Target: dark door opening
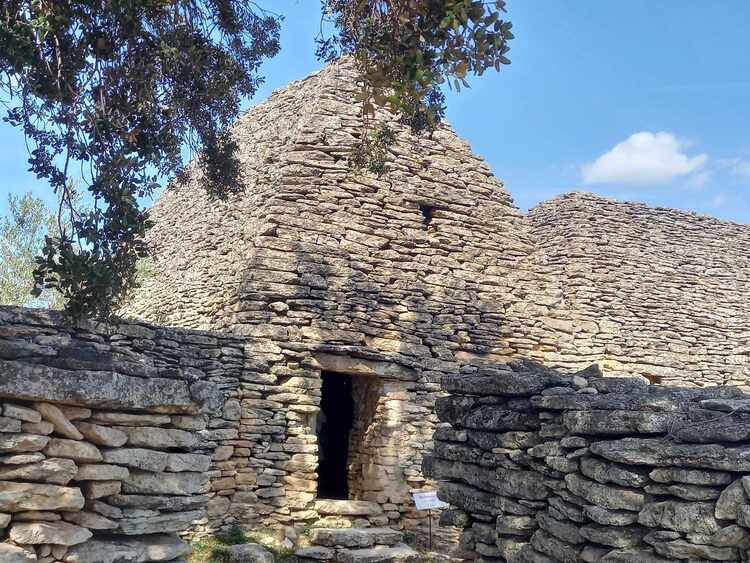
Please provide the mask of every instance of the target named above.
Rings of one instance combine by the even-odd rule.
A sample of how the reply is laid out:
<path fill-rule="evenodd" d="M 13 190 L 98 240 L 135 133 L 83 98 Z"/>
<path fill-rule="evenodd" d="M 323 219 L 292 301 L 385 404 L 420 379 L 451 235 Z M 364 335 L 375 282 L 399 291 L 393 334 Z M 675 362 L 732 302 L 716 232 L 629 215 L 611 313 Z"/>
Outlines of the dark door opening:
<path fill-rule="evenodd" d="M 319 443 L 318 498 L 348 499 L 348 470 L 349 442 L 354 415 L 354 405 L 352 393 L 352 379 L 350 375 L 328 372 L 322 372 L 321 411 L 319 415 L 318 435 Z"/>

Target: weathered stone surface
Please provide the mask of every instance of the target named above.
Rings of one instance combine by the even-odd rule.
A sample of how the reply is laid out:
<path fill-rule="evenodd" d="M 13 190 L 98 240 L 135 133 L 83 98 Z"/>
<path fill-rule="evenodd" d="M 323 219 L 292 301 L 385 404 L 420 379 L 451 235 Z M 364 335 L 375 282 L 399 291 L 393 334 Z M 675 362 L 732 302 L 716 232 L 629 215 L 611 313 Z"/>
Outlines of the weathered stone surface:
<path fill-rule="evenodd" d="M 676 467 L 654 468 L 648 475 L 653 480 L 662 483 L 670 483 L 674 482 L 698 485 L 725 485 L 731 483 L 733 478 L 731 474 L 725 472 L 708 470 L 692 469 L 688 469 Z"/>
<path fill-rule="evenodd" d="M 558 520 L 544 513 L 540 513 L 536 515 L 539 527 L 548 532 L 552 535 L 561 540 L 570 544 L 579 544 L 585 541 L 580 533 L 579 526 L 574 522 Z"/>
<path fill-rule="evenodd" d="M 594 543 L 619 548 L 625 548 L 634 547 L 640 545 L 644 536 L 645 536 L 648 530 L 638 526 L 628 526 L 618 527 L 587 525 L 580 528 L 580 533 L 582 537 Z"/>
<path fill-rule="evenodd" d="M 144 447 L 162 450 L 176 448 L 181 448 L 192 449 L 198 444 L 198 437 L 193 433 L 176 429 L 168 429 L 156 427 L 134 427 L 124 426 L 115 428 L 125 433 L 128 438 L 127 445 L 134 447 Z"/>
<path fill-rule="evenodd" d="M 22 421 L 18 419 L 0 416 L 0 432 L 9 432 L 20 433 L 22 430 Z"/>
<path fill-rule="evenodd" d="M 208 471 L 211 461 L 211 457 L 206 455 L 196 454 L 169 454 L 165 468 L 169 472 L 204 472 Z"/>
<path fill-rule="evenodd" d="M 663 467 L 672 466 L 683 466 L 687 468 L 699 468 L 716 469 L 730 471 L 750 471 L 750 447 L 746 446 L 734 448 L 729 448 L 719 445 L 680 444 L 666 439 L 649 439 L 625 438 L 620 440 L 600 442 L 591 445 L 591 450 L 594 454 L 619 463 L 638 465 L 651 465 Z"/>
<path fill-rule="evenodd" d="M 228 559 L 229 563 L 274 563 L 274 556 L 269 550 L 258 544 L 249 543 L 245 544 L 230 546 L 228 550 Z"/>
<path fill-rule="evenodd" d="M 48 458 L 35 463 L 24 465 L 18 465 L 0 466 L 0 481 L 27 481 L 66 485 L 76 474 L 78 468 L 73 460 L 54 458 Z"/>
<path fill-rule="evenodd" d="M 103 464 L 81 464 L 78 468 L 75 478 L 76 481 L 97 481 L 126 480 L 129 476 L 129 470 L 125 467 L 115 465 Z"/>
<path fill-rule="evenodd" d="M 385 547 L 379 546 L 365 549 L 347 550 L 341 550 L 337 556 L 338 560 L 342 563 L 367 563 L 390 562 L 395 563 L 420 561 L 420 554 L 416 551 L 404 544 L 400 544 L 392 547 Z"/>
<path fill-rule="evenodd" d="M 29 545 L 50 544 L 70 546 L 82 543 L 90 539 L 93 535 L 88 529 L 65 522 L 35 522 L 31 523 L 18 523 L 11 526 L 9 534 L 10 539 L 16 543 Z"/>
<path fill-rule="evenodd" d="M 7 403 L 3 405 L 3 416 L 14 418 L 23 421 L 33 423 L 37 423 L 41 422 L 42 418 L 40 413 L 33 409 L 19 405 Z"/>
<path fill-rule="evenodd" d="M 654 544 L 654 548 L 657 553 L 663 556 L 679 560 L 688 559 L 706 559 L 716 561 L 735 561 L 739 558 L 736 548 L 726 547 L 719 547 L 695 544 L 682 540 L 676 540 L 674 541 Z"/>
<path fill-rule="evenodd" d="M 373 502 L 350 500 L 320 500 L 315 503 L 315 509 L 319 514 L 328 515 L 357 516 L 375 516 L 383 513 L 383 508 L 378 504 Z"/>
<path fill-rule="evenodd" d="M 0 543 L 0 560 L 4 563 L 35 563 L 37 560 L 36 556 L 29 551 L 7 543 Z"/>
<path fill-rule="evenodd" d="M 565 482 L 567 487 L 570 492 L 583 498 L 596 505 L 606 509 L 616 510 L 621 509 L 625 510 L 638 511 L 644 506 L 648 499 L 648 495 L 636 489 L 629 489 L 600 484 L 583 478 L 576 474 L 569 474 L 565 476 Z"/>
<path fill-rule="evenodd" d="M 540 427 L 540 423 L 537 417 L 532 414 L 509 410 L 504 410 L 491 405 L 487 405 L 478 407 L 469 412 L 463 419 L 462 423 L 465 428 L 479 430 L 503 431 L 510 430 L 532 430 Z"/>
<path fill-rule="evenodd" d="M 67 512 L 63 514 L 63 519 L 67 521 L 82 527 L 94 530 L 103 530 L 116 529 L 119 525 L 112 520 L 94 512 L 84 511 L 78 512 Z"/>
<path fill-rule="evenodd" d="M 50 437 L 31 434 L 0 433 L 0 452 L 11 453 L 36 452 L 44 449 L 50 440 Z"/>
<path fill-rule="evenodd" d="M 189 544 L 175 536 L 164 534 L 157 534 L 140 538 L 135 538 L 112 536 L 97 537 L 69 549 L 63 559 L 64 563 L 139 563 L 172 561 L 190 553 L 191 549 Z"/>
<path fill-rule="evenodd" d="M 716 503 L 715 508 L 715 518 L 722 519 L 736 520 L 739 506 L 746 504 L 750 501 L 746 493 L 741 479 L 738 479 L 724 489 Z"/>
<path fill-rule="evenodd" d="M 122 449 L 106 450 L 103 451 L 103 461 L 109 464 L 115 464 L 151 472 L 164 472 L 169 458 L 169 454 L 162 452 L 147 449 L 137 448 L 120 448 Z"/>
<path fill-rule="evenodd" d="M 335 555 L 335 551 L 333 549 L 319 546 L 309 546 L 295 551 L 295 556 L 304 559 L 311 559 L 325 561 L 329 561 L 333 559 Z"/>
<path fill-rule="evenodd" d="M 132 470 L 127 480 L 123 481 L 123 492 L 129 494 L 148 494 L 189 495 L 209 492 L 209 482 L 207 474 L 190 472 L 180 473 L 159 473 L 145 472 L 138 470 Z"/>
<path fill-rule="evenodd" d="M 109 427 L 87 422 L 77 422 L 76 427 L 85 438 L 91 442 L 99 446 L 116 447 L 123 446 L 127 441 L 127 435 L 119 430 Z"/>
<path fill-rule="evenodd" d="M 657 555 L 651 549 L 626 549 L 624 550 L 612 550 L 599 560 L 603 563 L 673 563 L 673 559 L 666 559 Z"/>
<path fill-rule="evenodd" d="M 19 454 L 0 455 L 0 463 L 7 465 L 23 465 L 32 464 L 46 459 L 45 455 L 39 452 L 34 452 L 36 453 Z"/>
<path fill-rule="evenodd" d="M 450 461 L 436 458 L 433 463 L 432 476 L 439 479 L 457 479 L 473 485 L 502 495 L 532 500 L 546 499 L 549 495 L 549 491 L 540 480 L 537 473 L 530 471 L 521 471 L 487 468 L 473 464 Z"/>
<path fill-rule="evenodd" d="M 598 524 L 605 526 L 625 526 L 635 524 L 638 520 L 638 514 L 634 512 L 621 510 L 608 510 L 597 506 L 591 505 L 583 507 L 583 513 L 589 518 Z"/>
<path fill-rule="evenodd" d="M 62 436 L 75 440 L 82 440 L 83 436 L 75 426 L 70 422 L 59 408 L 53 404 L 41 402 L 36 402 L 33 407 L 40 413 L 43 418 L 52 424 L 54 428 L 54 432 Z"/>
<path fill-rule="evenodd" d="M 139 535 L 180 531 L 188 528 L 193 521 L 198 520 L 204 516 L 204 511 L 192 511 L 188 512 L 168 513 L 151 517 L 127 518 L 120 521 L 119 533 L 127 535 Z"/>
<path fill-rule="evenodd" d="M 709 544 L 719 547 L 738 547 L 746 549 L 746 548 L 750 547 L 750 533 L 744 528 L 737 525 L 731 525 L 722 528 L 709 538 Z"/>
<path fill-rule="evenodd" d="M 49 457 L 57 457 L 71 459 L 77 462 L 84 463 L 95 463 L 103 460 L 102 455 L 97 446 L 83 442 L 73 440 L 52 438 L 42 452 Z"/>
<path fill-rule="evenodd" d="M 0 396 L 33 401 L 49 401 L 76 404 L 80 406 L 128 409 L 159 409 L 163 412 L 183 412 L 195 410 L 195 404 L 184 381 L 168 379 L 131 377 L 114 372 L 69 370 L 17 361 L 0 360 L 0 370 L 4 375 L 0 382 Z"/>
<path fill-rule="evenodd" d="M 531 544 L 534 549 L 556 561 L 564 563 L 574 563 L 578 561 L 578 555 L 580 550 L 580 546 L 572 546 L 560 540 L 543 530 L 537 530 L 531 538 Z"/>
<path fill-rule="evenodd" d="M 107 498 L 107 503 L 117 507 L 128 508 L 136 508 L 162 510 L 173 512 L 178 511 L 188 511 L 203 507 L 209 500 L 208 495 L 176 496 L 150 495 L 133 495 L 120 494 Z"/>
<path fill-rule="evenodd" d="M 170 424 L 171 420 L 170 416 L 157 414 L 140 414 L 121 412 L 107 412 L 97 411 L 93 416 L 92 421 L 109 425 L 118 426 L 132 426 L 139 427 L 146 426 L 150 427 L 159 426 L 164 426 Z"/>
<path fill-rule="evenodd" d="M 456 394 L 480 395 L 519 396 L 531 396 L 539 393 L 547 387 L 557 384 L 566 385 L 570 382 L 559 376 L 535 373 L 529 374 L 515 373 L 509 370 L 505 371 L 497 370 L 496 374 L 488 376 L 472 377 L 445 377 L 442 381 L 442 386 L 445 391 Z"/>
<path fill-rule="evenodd" d="M 3 481 L 0 484 L 0 512 L 16 512 L 30 510 L 67 510 L 71 511 L 80 510 L 84 505 L 84 499 L 79 489 L 71 487 L 30 483 L 23 483 Z"/>
<path fill-rule="evenodd" d="M 648 483 L 649 479 L 648 474 L 648 470 L 620 465 L 608 462 L 604 460 L 592 457 L 586 456 L 579 460 L 580 468 L 582 474 L 600 483 L 612 483 L 629 487 L 642 487 Z"/>
<path fill-rule="evenodd" d="M 634 411 L 606 410 L 587 410 L 585 411 L 571 411 L 563 414 L 563 424 L 572 432 L 578 434 L 604 436 L 623 436 L 631 434 L 659 434 L 666 433 L 673 424 L 682 419 L 679 414 L 668 412 Z"/>
<path fill-rule="evenodd" d="M 714 503 L 663 501 L 646 504 L 639 513 L 638 520 L 642 525 L 655 528 L 710 535 L 718 531 L 719 525 L 714 515 Z"/>
<path fill-rule="evenodd" d="M 315 528 L 311 531 L 310 538 L 312 543 L 318 545 L 329 547 L 341 546 L 342 547 L 368 547 L 376 545 L 384 545 L 391 546 L 397 544 L 403 539 L 403 533 L 387 528 L 337 529 Z"/>
<path fill-rule="evenodd" d="M 118 494 L 122 489 L 122 481 L 87 481 L 83 483 L 83 488 L 84 494 L 87 499 L 96 499 L 110 496 Z"/>

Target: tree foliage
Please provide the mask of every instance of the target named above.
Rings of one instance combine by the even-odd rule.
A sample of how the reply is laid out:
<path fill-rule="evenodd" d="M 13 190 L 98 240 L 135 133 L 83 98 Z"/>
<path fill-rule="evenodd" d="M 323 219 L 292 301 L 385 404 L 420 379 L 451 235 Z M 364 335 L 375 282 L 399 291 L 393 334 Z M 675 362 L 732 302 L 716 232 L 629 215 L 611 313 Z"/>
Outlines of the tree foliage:
<path fill-rule="evenodd" d="M 442 89 L 445 85 L 456 90 L 469 85 L 466 79 L 469 74 L 482 75 L 489 67 L 498 70 L 511 62 L 506 56 L 509 49 L 508 42 L 513 38 L 511 22 L 503 20 L 501 15 L 505 10 L 505 1 L 457 0 L 324 0 L 324 14 L 334 25 L 336 33 L 330 36 L 321 33 L 318 39 L 318 56 L 329 61 L 345 53 L 354 57 L 365 80 L 361 97 L 366 115 L 373 115 L 376 105 L 388 105 L 416 133 L 433 131 L 444 115 L 445 99 Z M 363 136 L 364 153 L 369 153 L 368 146 L 380 146 L 387 131 L 375 131 Z M 379 169 L 376 149 L 375 157 L 370 159 L 370 170 Z"/>
<path fill-rule="evenodd" d="M 281 18 L 246 0 L 6 0 L 0 10 L 0 90 L 9 96 L 6 120 L 23 130 L 30 148 L 29 170 L 48 183 L 61 199 L 60 212 L 73 218 L 68 229 L 58 218 L 58 234 L 46 238 L 34 275 L 36 294 L 52 288 L 62 293 L 70 315 L 107 317 L 134 284 L 137 259 L 146 255 L 145 234 L 151 223 L 139 200 L 152 194 L 163 180 L 181 172 L 183 146 L 199 157 L 208 193 L 220 199 L 243 186 L 236 145 L 225 132 L 238 114 L 241 99 L 254 94 L 262 79 L 258 72 L 261 61 L 278 53 Z M 368 84 L 361 96 L 365 117 L 373 114 L 375 104 L 389 104 L 416 132 L 434 129 L 444 113 L 443 84 L 459 88 L 467 75 L 505 64 L 511 25 L 499 17 L 505 3 L 470 0 L 322 0 L 324 17 L 333 22 L 333 35 L 319 38 L 318 54 L 327 60 L 348 53 L 358 62 Z M 375 154 L 370 170 L 380 172 L 391 134 L 385 130 L 364 135 L 359 157 Z M 70 177 L 77 177 L 95 202 L 88 212 L 77 209 Z"/>
<path fill-rule="evenodd" d="M 64 303 L 60 293 L 47 290 L 35 298 L 31 294 L 33 283 L 32 274 L 35 268 L 35 258 L 40 252 L 44 244 L 44 239 L 47 233 L 56 229 L 56 216 L 45 204 L 42 199 L 34 197 L 30 192 L 21 197 L 8 195 L 8 213 L 0 219 L 0 303 L 23 306 L 61 308 Z"/>

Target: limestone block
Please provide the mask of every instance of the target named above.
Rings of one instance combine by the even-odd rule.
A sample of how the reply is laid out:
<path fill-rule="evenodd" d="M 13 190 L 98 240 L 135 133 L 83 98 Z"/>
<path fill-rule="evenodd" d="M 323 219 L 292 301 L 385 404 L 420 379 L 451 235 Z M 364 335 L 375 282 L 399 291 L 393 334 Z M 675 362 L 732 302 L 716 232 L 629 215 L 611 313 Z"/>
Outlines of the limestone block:
<path fill-rule="evenodd" d="M 115 428 L 126 434 L 128 438 L 127 445 L 133 447 L 143 447 L 161 450 L 176 448 L 192 449 L 198 444 L 198 437 L 193 433 L 182 430 L 174 429 L 168 429 L 156 427 L 134 427 L 124 426 Z"/>
<path fill-rule="evenodd" d="M 173 535 L 163 534 L 155 534 L 150 536 L 138 537 L 120 537 L 94 538 L 84 543 L 71 547 L 62 560 L 66 563 L 120 563 L 125 562 L 132 563 L 163 562 L 176 560 L 190 553 L 191 549 L 190 544 Z"/>
<path fill-rule="evenodd" d="M 83 464 L 79 466 L 74 478 L 77 481 L 114 481 L 127 479 L 129 475 L 129 471 L 126 467 L 122 467 L 117 465 L 101 464 Z"/>
<path fill-rule="evenodd" d="M 130 494 L 145 494 L 190 495 L 208 492 L 210 486 L 208 476 L 203 473 L 186 472 L 182 473 L 155 473 L 132 470 L 128 479 L 123 482 L 123 492 Z"/>
<path fill-rule="evenodd" d="M 270 551 L 258 544 L 248 543 L 249 544 L 234 545 L 229 547 L 228 552 L 228 559 L 229 563 L 274 563 L 274 556 Z"/>
<path fill-rule="evenodd" d="M 17 361 L 0 360 L 0 371 L 4 374 L 0 384 L 0 396 L 36 401 L 51 401 L 57 403 L 77 404 L 88 407 L 105 407 L 133 410 L 158 410 L 162 412 L 190 412 L 196 409 L 196 405 L 190 394 L 186 382 L 174 379 L 133 377 L 113 372 L 78 370 L 67 370 L 54 367 Z"/>
<path fill-rule="evenodd" d="M 84 511 L 78 512 L 67 512 L 63 513 L 63 519 L 68 522 L 75 524 L 82 527 L 94 530 L 101 530 L 116 529 L 119 525 L 112 520 L 94 512 Z"/>
<path fill-rule="evenodd" d="M 70 546 L 82 543 L 90 539 L 93 535 L 88 529 L 65 522 L 34 522 L 30 523 L 21 523 L 13 524 L 10 529 L 9 536 L 11 540 L 19 544 L 33 545 L 46 544 L 50 544 Z"/>
<path fill-rule="evenodd" d="M 85 497 L 93 500 L 118 494 L 122 489 L 122 481 L 87 481 L 83 483 L 83 489 Z"/>
<path fill-rule="evenodd" d="M 637 511 L 641 510 L 649 498 L 646 494 L 636 489 L 630 489 L 601 484 L 585 479 L 577 474 L 566 474 L 565 483 L 570 492 L 587 500 L 591 503 L 606 509 L 615 510 L 619 509 Z"/>
<path fill-rule="evenodd" d="M 45 435 L 46 436 L 50 434 L 54 431 L 54 426 L 50 423 L 46 421 L 42 421 L 37 423 L 23 422 L 21 428 L 24 433 Z"/>
<path fill-rule="evenodd" d="M 0 455 L 0 463 L 7 465 L 23 465 L 35 463 L 45 459 L 45 455 L 39 452 L 34 452 L 36 453 L 20 454 Z"/>
<path fill-rule="evenodd" d="M 748 504 L 750 501 L 743 486 L 742 479 L 738 479 L 724 489 L 716 503 L 715 508 L 715 517 L 718 519 L 725 519 L 736 520 L 737 516 L 738 508 L 742 505 Z"/>
<path fill-rule="evenodd" d="M 668 467 L 664 468 L 656 468 L 650 472 L 649 477 L 653 480 L 662 483 L 670 483 L 674 482 L 698 485 L 725 485 L 732 482 L 732 474 L 725 472 L 708 470 L 690 469 L 675 467 Z"/>
<path fill-rule="evenodd" d="M 22 430 L 22 421 L 18 419 L 0 416 L 0 432 L 7 432 L 20 433 Z"/>
<path fill-rule="evenodd" d="M 202 510 L 188 512 L 168 513 L 157 516 L 126 518 L 120 521 L 118 532 L 125 535 L 139 535 L 159 533 L 174 532 L 187 529 L 193 522 L 202 518 L 206 513 Z"/>
<path fill-rule="evenodd" d="M 580 458 L 580 469 L 582 474 L 600 483 L 612 483 L 629 487 L 644 487 L 649 481 L 649 474 L 648 470 L 615 464 L 601 459 L 588 456 Z"/>
<path fill-rule="evenodd" d="M 102 455 L 97 447 L 86 442 L 66 439 L 52 438 L 42 452 L 49 457 L 58 457 L 70 459 L 82 463 L 95 463 L 103 460 Z"/>
<path fill-rule="evenodd" d="M 34 463 L 23 465 L 18 465 L 0 466 L 0 480 L 29 481 L 65 485 L 74 478 L 78 469 L 74 461 L 68 459 L 52 458 L 47 458 Z"/>
<path fill-rule="evenodd" d="M 152 414 L 138 414 L 119 412 L 110 412 L 96 411 L 92 417 L 92 421 L 109 425 L 118 426 L 164 426 L 170 424 L 171 420 L 170 416 L 166 415 Z"/>
<path fill-rule="evenodd" d="M 55 433 L 74 440 L 82 440 L 83 436 L 75 426 L 69 421 L 61 410 L 56 406 L 50 403 L 36 402 L 33 407 L 40 413 L 42 417 L 53 425 Z"/>
<path fill-rule="evenodd" d="M 3 405 L 3 416 L 13 418 L 26 422 L 35 423 L 41 422 L 42 418 L 39 412 L 30 408 L 7 403 Z"/>
<path fill-rule="evenodd" d="M 654 528 L 659 528 L 676 531 L 709 535 L 716 533 L 719 529 L 719 525 L 714 515 L 714 503 L 670 501 L 647 503 L 639 513 L 638 520 L 642 525 Z"/>
<path fill-rule="evenodd" d="M 211 457 L 206 455 L 196 454 L 186 454 L 179 453 L 175 454 L 169 454 L 166 465 L 165 470 L 169 472 L 205 472 L 209 469 L 211 461 Z"/>
<path fill-rule="evenodd" d="M 30 483 L 23 483 L 2 481 L 0 485 L 0 512 L 16 512 L 30 510 L 64 510 L 73 511 L 80 510 L 84 505 L 84 498 L 78 488 Z"/>
<path fill-rule="evenodd" d="M 743 472 L 750 472 L 750 446 L 739 446 L 735 448 L 730 448 L 715 444 L 708 445 L 698 444 L 680 444 L 667 439 L 653 439 L 626 438 L 618 440 L 597 442 L 591 445 L 591 452 L 597 455 L 619 463 L 638 465 L 651 465 L 659 467 L 680 466 L 687 468 L 701 468 Z"/>
<path fill-rule="evenodd" d="M 0 560 L 4 563 L 37 563 L 37 558 L 31 551 L 6 543 L 0 543 Z"/>
<path fill-rule="evenodd" d="M 154 472 L 162 472 L 166 467 L 169 458 L 169 454 L 148 449 L 134 448 L 119 448 L 121 449 L 107 450 L 103 450 L 103 460 L 107 463 L 121 465 L 135 469 Z"/>
<path fill-rule="evenodd" d="M 99 446 L 116 447 L 123 446 L 127 441 L 127 435 L 119 430 L 109 427 L 87 422 L 77 422 L 76 427 L 87 440 Z"/>
<path fill-rule="evenodd" d="M 13 453 L 36 452 L 44 449 L 50 440 L 50 437 L 32 434 L 0 433 L 0 453 Z"/>

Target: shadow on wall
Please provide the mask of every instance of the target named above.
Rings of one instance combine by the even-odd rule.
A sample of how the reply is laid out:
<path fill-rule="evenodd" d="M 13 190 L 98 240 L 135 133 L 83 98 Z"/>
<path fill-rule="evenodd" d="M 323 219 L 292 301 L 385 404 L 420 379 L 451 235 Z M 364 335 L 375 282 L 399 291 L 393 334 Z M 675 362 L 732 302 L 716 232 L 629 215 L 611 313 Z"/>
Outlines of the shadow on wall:
<path fill-rule="evenodd" d="M 749 499 L 750 467 L 746 457 L 750 441 L 750 397 L 734 386 L 693 389 L 648 385 L 643 378 L 604 378 L 596 366 L 570 376 L 527 362 L 498 366 L 493 375 L 446 380 L 443 387 L 450 395 L 440 398 L 435 406 L 441 422 L 436 432 L 434 453 L 425 462 L 426 473 L 442 481 L 439 496 L 456 508 L 443 514 L 443 522 L 463 527 L 462 545 L 468 558 L 499 558 L 512 562 L 539 561 L 604 561 L 747 560 L 750 537 Z"/>

